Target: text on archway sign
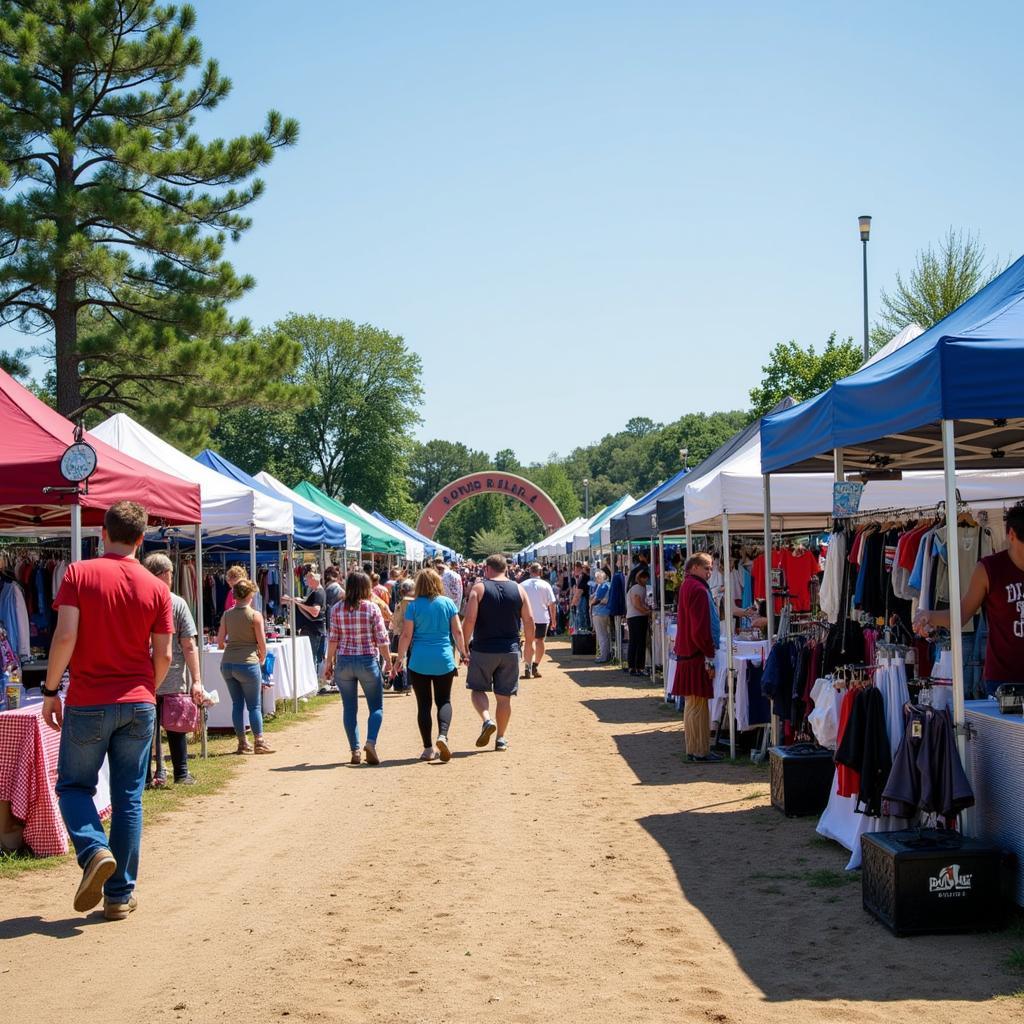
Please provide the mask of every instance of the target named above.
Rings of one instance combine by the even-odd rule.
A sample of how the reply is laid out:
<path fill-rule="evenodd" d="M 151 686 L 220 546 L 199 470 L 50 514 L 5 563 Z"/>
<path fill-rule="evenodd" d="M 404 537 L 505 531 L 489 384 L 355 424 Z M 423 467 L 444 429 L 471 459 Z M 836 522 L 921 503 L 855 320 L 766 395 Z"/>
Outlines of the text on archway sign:
<path fill-rule="evenodd" d="M 532 505 L 536 503 L 540 496 L 538 491 L 529 496 L 528 489 L 509 480 L 501 477 L 487 477 L 483 481 L 478 479 L 454 487 L 442 497 L 443 502 L 446 506 L 450 506 L 468 497 L 473 496 L 486 490 L 503 493 L 521 500 Z"/>

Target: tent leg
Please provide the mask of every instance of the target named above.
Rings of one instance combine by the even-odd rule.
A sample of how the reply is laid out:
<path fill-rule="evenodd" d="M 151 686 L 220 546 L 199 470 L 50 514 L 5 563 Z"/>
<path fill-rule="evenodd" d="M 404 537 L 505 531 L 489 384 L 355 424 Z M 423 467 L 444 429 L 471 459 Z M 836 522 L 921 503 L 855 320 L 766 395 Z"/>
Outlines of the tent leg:
<path fill-rule="evenodd" d="M 324 544 L 320 544 L 319 553 L 319 571 L 322 579 L 324 570 L 326 566 L 326 550 Z"/>
<path fill-rule="evenodd" d="M 724 510 L 722 524 L 722 544 L 723 578 L 725 582 L 724 595 L 725 617 L 725 637 L 727 657 L 727 677 L 730 755 L 733 760 L 736 756 L 736 734 L 733 635 L 733 613 L 731 553 L 728 510 Z"/>
<path fill-rule="evenodd" d="M 71 562 L 82 561 L 82 519 L 81 506 L 76 502 L 71 506 L 70 513 L 70 521 L 71 533 L 70 537 L 71 549 Z"/>
<path fill-rule="evenodd" d="M 294 602 L 289 601 L 289 628 L 291 640 L 292 654 L 293 708 L 293 712 L 298 712 L 297 650 L 296 615 Z M 295 582 L 294 547 L 294 539 L 292 535 L 288 535 L 287 542 L 288 570 L 288 584 L 287 591 L 289 595 L 294 595 Z"/>
<path fill-rule="evenodd" d="M 953 708 L 959 753 L 966 772 L 968 768 L 966 740 L 962 727 L 965 723 L 965 703 L 963 665 L 963 626 L 960 614 L 960 562 L 957 538 L 957 499 L 955 449 L 955 425 L 953 420 L 945 419 L 941 421 L 946 502 L 947 531 L 952 530 L 951 534 L 947 533 L 947 551 L 950 603 L 950 625 L 953 685 Z M 967 831 L 967 819 L 965 815 L 965 834 Z"/>
<path fill-rule="evenodd" d="M 256 528 L 254 524 L 251 524 L 249 537 L 250 543 L 250 579 L 255 581 L 257 574 Z"/>
<path fill-rule="evenodd" d="M 771 491 L 771 474 L 764 474 L 763 478 L 764 498 L 764 543 L 766 610 L 767 626 L 766 631 L 769 651 L 773 643 L 774 633 L 774 602 L 772 594 L 771 550 L 772 546 Z M 780 724 L 778 718 L 773 713 L 771 726 L 772 742 L 776 746 L 780 741 Z"/>
<path fill-rule="evenodd" d="M 196 523 L 194 537 L 194 549 L 197 578 L 199 582 L 199 592 L 196 599 L 196 618 L 198 657 L 201 673 L 205 647 L 204 632 L 205 627 L 202 591 L 202 526 Z M 205 708 L 202 709 L 201 756 L 204 760 L 208 758 L 208 740 L 207 713 Z M 159 723 L 156 728 L 159 732 Z"/>
<path fill-rule="evenodd" d="M 658 534 L 658 567 L 660 571 L 659 604 L 662 664 L 662 675 L 663 689 L 667 689 L 669 662 L 667 644 L 667 627 L 666 604 L 664 547 L 664 534 Z"/>

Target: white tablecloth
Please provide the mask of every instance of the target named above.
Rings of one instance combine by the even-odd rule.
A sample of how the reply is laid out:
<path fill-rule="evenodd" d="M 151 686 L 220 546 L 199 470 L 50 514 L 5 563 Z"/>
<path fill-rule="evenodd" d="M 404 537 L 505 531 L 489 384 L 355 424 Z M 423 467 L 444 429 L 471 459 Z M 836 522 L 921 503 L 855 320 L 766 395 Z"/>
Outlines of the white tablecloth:
<path fill-rule="evenodd" d="M 268 653 L 273 652 L 275 656 L 274 670 L 272 676 L 273 687 L 263 687 L 263 709 L 265 713 L 273 713 L 276 700 L 291 700 L 296 693 L 292 673 L 292 639 L 286 638 L 280 641 L 268 641 Z M 231 697 L 220 670 L 222 652 L 215 648 L 205 650 L 203 654 L 202 671 L 204 688 L 211 693 L 215 691 L 219 694 L 220 702 L 208 709 L 208 728 L 231 728 Z M 297 694 L 299 698 L 317 692 L 318 685 L 309 637 L 301 636 L 297 638 Z M 243 710 L 244 721 L 248 725 L 248 712 Z"/>

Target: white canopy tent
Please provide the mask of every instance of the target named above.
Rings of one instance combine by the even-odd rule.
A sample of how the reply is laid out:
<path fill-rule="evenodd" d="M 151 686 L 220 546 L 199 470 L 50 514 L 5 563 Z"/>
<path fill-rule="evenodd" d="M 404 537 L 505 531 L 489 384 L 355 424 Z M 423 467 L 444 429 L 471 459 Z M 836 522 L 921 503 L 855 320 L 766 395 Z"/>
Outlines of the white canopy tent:
<path fill-rule="evenodd" d="M 565 555 L 566 551 L 565 545 L 573 536 L 579 527 L 587 521 L 584 517 L 577 517 L 573 521 L 558 529 L 535 546 L 536 555 L 546 557 Z"/>
<path fill-rule="evenodd" d="M 117 413 L 90 431 L 111 446 L 166 473 L 200 485 L 202 526 L 206 535 L 234 535 L 248 533 L 251 527 L 260 533 L 288 535 L 293 532 L 292 508 L 284 502 L 276 500 L 229 479 L 204 466 L 161 439 L 123 413 Z"/>
<path fill-rule="evenodd" d="M 381 531 L 402 542 L 405 547 L 405 558 L 409 561 L 423 563 L 425 556 L 425 551 L 423 543 L 412 538 L 391 526 L 390 524 L 377 519 L 354 503 L 350 503 L 349 507 L 360 516 L 376 524 Z"/>

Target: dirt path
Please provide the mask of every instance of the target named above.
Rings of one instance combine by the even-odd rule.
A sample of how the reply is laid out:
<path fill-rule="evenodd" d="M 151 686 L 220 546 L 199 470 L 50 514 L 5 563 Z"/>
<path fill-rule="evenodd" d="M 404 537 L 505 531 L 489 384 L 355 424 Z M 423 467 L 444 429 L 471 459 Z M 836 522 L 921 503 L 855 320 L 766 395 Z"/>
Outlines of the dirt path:
<path fill-rule="evenodd" d="M 224 791 L 146 830 L 138 913 L 122 924 L 71 912 L 77 869 L 24 875 L 0 893 L 0 1003 L 10 1021 L 376 1021 L 423 1024 L 482 1021 L 664 1022 L 926 1021 L 930 1024 L 1024 1020 L 1024 1000 L 1006 997 L 1024 985 L 1001 966 L 1014 942 L 1007 935 L 896 940 L 862 913 L 858 883 L 823 888 L 846 863 L 843 852 L 815 841 L 812 822 L 786 820 L 769 808 L 766 772 L 749 767 L 684 765 L 679 720 L 660 711 L 649 687 L 630 686 L 622 673 L 584 665 L 556 644 L 558 662 L 517 699 L 507 755 L 472 748 L 478 724 L 463 693 L 456 700 L 451 764 L 420 764 L 413 698 L 388 695 L 379 750 L 388 761 L 379 769 L 345 767 L 340 715 L 332 710 L 279 736 L 277 756 L 250 761 Z"/>

